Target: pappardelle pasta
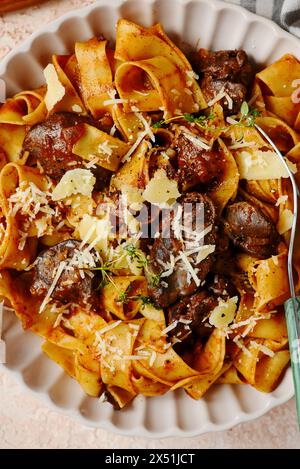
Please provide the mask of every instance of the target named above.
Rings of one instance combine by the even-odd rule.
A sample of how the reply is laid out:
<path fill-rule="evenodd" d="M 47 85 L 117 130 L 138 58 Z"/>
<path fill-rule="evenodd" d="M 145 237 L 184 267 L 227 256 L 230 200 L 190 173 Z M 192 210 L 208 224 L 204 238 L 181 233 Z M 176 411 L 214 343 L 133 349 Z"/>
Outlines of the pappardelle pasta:
<path fill-rule="evenodd" d="M 213 52 L 201 49 L 186 56 L 167 36 L 159 23 L 147 29 L 122 18 L 117 24 L 115 48 L 103 37 L 75 43 L 74 52 L 68 55 L 55 55 L 44 71 L 45 84 L 34 90 L 21 92 L 6 101 L 0 108 L 0 298 L 12 308 L 24 326 L 44 338 L 43 351 L 77 381 L 88 395 L 108 400 L 117 408 L 124 408 L 136 395 L 157 396 L 181 387 L 194 399 L 200 399 L 215 383 L 248 384 L 261 391 L 270 392 L 276 387 L 289 363 L 288 339 L 282 303 L 290 296 L 287 274 L 287 255 L 292 216 L 292 194 L 287 172 L 274 151 L 255 129 L 255 121 L 268 133 L 283 153 L 297 180 L 300 157 L 300 61 L 288 54 L 256 74 L 243 50 Z M 300 290 L 300 253 L 296 250 L 294 260 L 296 288 Z"/>

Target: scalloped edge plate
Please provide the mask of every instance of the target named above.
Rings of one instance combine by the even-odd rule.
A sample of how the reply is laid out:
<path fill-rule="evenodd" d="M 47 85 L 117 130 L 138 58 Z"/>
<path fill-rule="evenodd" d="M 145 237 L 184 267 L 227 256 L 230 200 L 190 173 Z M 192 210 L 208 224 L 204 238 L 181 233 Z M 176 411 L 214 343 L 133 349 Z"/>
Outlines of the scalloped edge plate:
<path fill-rule="evenodd" d="M 190 437 L 209 432 L 229 429 L 239 423 L 255 419 L 288 400 L 294 395 L 291 369 L 289 368 L 277 389 L 271 394 L 260 393 L 250 386 L 215 385 L 201 401 L 194 401 L 181 390 L 160 397 L 146 398 L 138 396 L 129 407 L 121 411 L 114 411 L 110 405 L 86 396 L 76 382 L 70 378 L 54 363 L 49 360 L 40 350 L 41 340 L 30 332 L 24 332 L 18 320 L 11 313 L 4 313 L 3 337 L 7 345 L 7 363 L 3 366 L 13 374 L 26 389 L 34 392 L 54 409 L 61 411 L 87 425 L 98 427 L 128 436 L 160 438 L 165 437 Z M 22 89 L 38 86 L 43 80 L 42 71 L 53 53 L 67 53 L 76 40 L 85 40 L 100 32 L 113 41 L 116 21 L 121 16 L 148 26 L 160 20 L 170 37 L 184 48 L 188 44 L 193 47 L 200 46 L 215 49 L 244 48 L 258 64 L 269 64 L 287 51 L 300 57 L 300 41 L 270 21 L 252 14 L 238 6 L 213 0 L 102 0 L 82 9 L 72 11 L 44 27 L 6 56 L 0 64 L 0 77 L 6 81 L 8 96 Z"/>

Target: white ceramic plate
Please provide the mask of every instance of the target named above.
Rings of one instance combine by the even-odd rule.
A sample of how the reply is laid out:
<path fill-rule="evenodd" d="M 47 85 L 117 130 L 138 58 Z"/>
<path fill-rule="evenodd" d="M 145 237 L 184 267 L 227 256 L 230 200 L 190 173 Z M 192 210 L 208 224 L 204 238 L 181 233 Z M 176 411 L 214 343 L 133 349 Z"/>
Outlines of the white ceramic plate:
<path fill-rule="evenodd" d="M 116 20 L 121 16 L 147 26 L 159 21 L 173 39 L 183 45 L 187 44 L 215 49 L 244 48 L 258 64 L 268 64 L 287 52 L 293 53 L 300 58 L 300 41 L 282 30 L 271 22 L 250 13 L 240 7 L 212 0 L 134 0 L 130 1 L 112 0 L 103 0 L 81 10 L 74 11 L 49 24 L 8 55 L 0 65 L 0 76 L 6 80 L 8 96 L 23 89 L 34 88 L 43 82 L 42 69 L 49 61 L 53 53 L 64 54 L 70 52 L 76 40 L 85 40 L 100 33 L 114 40 Z M 227 429 L 235 425 L 258 417 L 292 397 L 293 389 L 291 370 L 288 369 L 279 387 L 271 394 L 263 394 L 248 386 L 219 385 L 212 388 L 201 401 L 195 401 L 180 391 L 153 398 L 137 397 L 130 406 L 121 411 L 114 411 L 110 405 L 85 396 L 77 382 L 68 377 L 58 366 L 43 355 L 40 349 L 41 340 L 29 332 L 23 332 L 19 323 L 11 313 L 6 313 L 4 320 L 4 336 L 7 346 L 7 362 L 5 366 L 29 389 L 45 399 L 55 407 L 86 424 L 100 427 L 127 435 L 154 437 L 192 436 L 211 431 Z"/>

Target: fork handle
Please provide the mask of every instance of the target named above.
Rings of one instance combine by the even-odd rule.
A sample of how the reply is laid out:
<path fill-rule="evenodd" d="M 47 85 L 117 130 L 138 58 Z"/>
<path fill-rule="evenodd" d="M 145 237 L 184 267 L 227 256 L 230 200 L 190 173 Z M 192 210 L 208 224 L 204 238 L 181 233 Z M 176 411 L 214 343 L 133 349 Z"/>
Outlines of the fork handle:
<path fill-rule="evenodd" d="M 299 333 L 300 329 L 300 297 L 288 299 L 284 304 L 287 327 L 289 339 L 289 344 L 291 357 L 291 361 L 293 376 L 294 385 L 299 429 L 300 427 L 300 337 Z"/>

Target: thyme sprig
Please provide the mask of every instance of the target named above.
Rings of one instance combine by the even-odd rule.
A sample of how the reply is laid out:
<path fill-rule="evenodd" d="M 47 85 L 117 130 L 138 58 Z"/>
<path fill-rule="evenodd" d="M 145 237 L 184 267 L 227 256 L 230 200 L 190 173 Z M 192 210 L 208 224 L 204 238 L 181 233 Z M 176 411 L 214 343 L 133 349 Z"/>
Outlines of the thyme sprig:
<path fill-rule="evenodd" d="M 152 287 L 156 287 L 159 285 L 161 278 L 161 274 L 156 274 L 152 272 L 149 266 L 149 260 L 142 251 L 133 244 L 129 244 L 124 248 L 127 252 L 131 260 L 135 260 L 137 264 L 138 267 L 143 268 L 150 284 Z"/>
<path fill-rule="evenodd" d="M 190 123 L 194 123 L 201 127 L 206 129 L 208 127 L 208 123 L 209 121 L 214 119 L 215 117 L 214 113 L 211 112 L 208 116 L 203 115 L 199 116 L 195 116 L 195 115 L 189 113 L 185 113 L 181 115 L 170 118 L 169 119 L 161 120 L 153 124 L 152 127 L 155 129 L 161 128 L 164 125 L 166 125 L 174 121 L 178 120 L 182 120 L 182 119 Z"/>
<path fill-rule="evenodd" d="M 248 104 L 245 100 L 241 105 L 240 112 L 240 118 L 237 125 L 240 125 L 248 127 L 252 127 L 255 125 L 256 119 L 261 114 L 259 110 L 255 108 L 250 109 Z"/>
<path fill-rule="evenodd" d="M 124 304 L 128 304 L 130 300 L 131 301 L 141 301 L 143 307 L 144 306 L 148 304 L 153 304 L 153 303 L 152 299 L 148 296 L 143 295 L 141 294 L 130 296 L 128 291 L 125 291 L 121 292 L 117 300 L 115 300 L 119 303 Z"/>

